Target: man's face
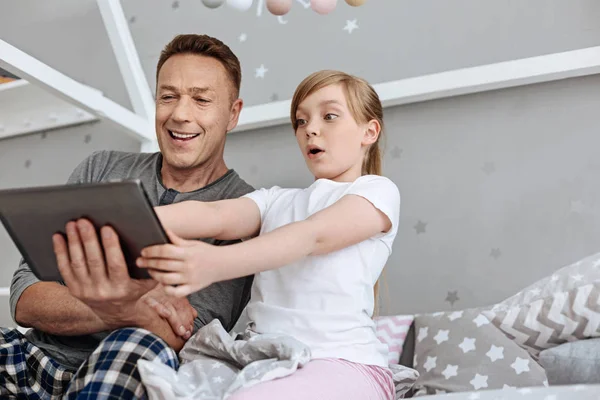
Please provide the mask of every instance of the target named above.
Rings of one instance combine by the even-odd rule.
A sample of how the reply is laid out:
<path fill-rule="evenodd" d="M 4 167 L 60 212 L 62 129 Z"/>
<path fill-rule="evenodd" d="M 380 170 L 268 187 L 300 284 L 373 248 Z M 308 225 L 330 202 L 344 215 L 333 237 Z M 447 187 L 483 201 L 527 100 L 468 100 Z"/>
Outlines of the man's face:
<path fill-rule="evenodd" d="M 158 143 L 163 156 L 164 163 L 177 170 L 189 170 L 205 164 L 218 163 L 222 161 L 226 134 L 236 126 L 242 103 L 240 99 L 234 100 L 234 88 L 223 65 L 215 58 L 188 54 L 180 54 L 170 57 L 163 65 L 157 78 L 156 117 L 155 124 Z"/>

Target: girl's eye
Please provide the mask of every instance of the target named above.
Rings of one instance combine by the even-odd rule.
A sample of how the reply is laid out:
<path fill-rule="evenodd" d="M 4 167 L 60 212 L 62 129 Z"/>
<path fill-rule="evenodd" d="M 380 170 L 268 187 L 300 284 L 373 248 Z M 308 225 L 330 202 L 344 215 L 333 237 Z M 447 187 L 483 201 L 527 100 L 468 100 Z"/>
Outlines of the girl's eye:
<path fill-rule="evenodd" d="M 297 119 L 296 122 L 297 126 L 301 126 L 305 124 L 306 124 L 306 120 L 302 119 Z"/>
<path fill-rule="evenodd" d="M 337 118 L 338 116 L 335 114 L 329 113 L 325 115 L 325 120 L 332 120 Z"/>

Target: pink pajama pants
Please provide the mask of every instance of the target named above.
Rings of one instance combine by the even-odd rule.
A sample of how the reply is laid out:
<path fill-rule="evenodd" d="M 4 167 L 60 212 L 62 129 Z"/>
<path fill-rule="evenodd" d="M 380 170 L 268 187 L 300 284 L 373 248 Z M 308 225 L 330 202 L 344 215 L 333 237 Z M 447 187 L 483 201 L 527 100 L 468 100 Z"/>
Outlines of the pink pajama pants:
<path fill-rule="evenodd" d="M 390 370 L 379 367 L 353 363 L 348 361 L 337 359 L 317 359 L 311 361 L 291 375 L 286 377 L 258 384 L 252 387 L 238 391 L 228 400 L 393 400 L 395 396 L 395 390 Z"/>

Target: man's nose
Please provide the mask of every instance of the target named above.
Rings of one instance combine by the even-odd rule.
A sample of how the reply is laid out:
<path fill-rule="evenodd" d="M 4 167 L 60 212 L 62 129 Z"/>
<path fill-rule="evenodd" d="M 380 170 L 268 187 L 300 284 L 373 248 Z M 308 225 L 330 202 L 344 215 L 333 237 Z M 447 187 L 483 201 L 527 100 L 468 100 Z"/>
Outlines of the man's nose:
<path fill-rule="evenodd" d="M 192 119 L 192 105 L 190 100 L 185 97 L 181 97 L 177 103 L 173 111 L 171 118 L 177 122 L 190 122 Z"/>

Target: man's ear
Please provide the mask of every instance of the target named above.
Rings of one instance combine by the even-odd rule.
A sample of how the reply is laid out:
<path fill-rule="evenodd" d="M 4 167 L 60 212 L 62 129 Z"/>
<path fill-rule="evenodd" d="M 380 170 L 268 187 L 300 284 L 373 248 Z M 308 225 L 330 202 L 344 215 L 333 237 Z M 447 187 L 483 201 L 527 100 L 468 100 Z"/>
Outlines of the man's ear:
<path fill-rule="evenodd" d="M 367 146 L 377 142 L 379 135 L 381 131 L 381 124 L 374 118 L 365 125 L 366 129 L 364 133 L 362 144 Z"/>
<path fill-rule="evenodd" d="M 243 101 L 240 97 L 232 103 L 230 111 L 230 117 L 227 128 L 227 132 L 229 132 L 234 129 L 237 125 L 238 124 L 239 116 L 243 107 Z"/>

